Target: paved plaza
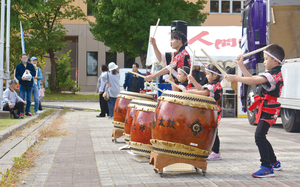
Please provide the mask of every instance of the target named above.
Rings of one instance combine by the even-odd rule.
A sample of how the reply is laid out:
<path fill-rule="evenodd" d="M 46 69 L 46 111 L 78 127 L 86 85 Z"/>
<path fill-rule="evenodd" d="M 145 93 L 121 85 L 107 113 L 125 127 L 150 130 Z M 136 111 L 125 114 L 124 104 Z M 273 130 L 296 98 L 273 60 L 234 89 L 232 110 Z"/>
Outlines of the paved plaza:
<path fill-rule="evenodd" d="M 197 173 L 195 171 L 175 172 L 164 172 L 164 176 L 162 177 L 155 173 L 151 165 L 145 162 L 140 163 L 134 160 L 132 155 L 128 154 L 126 150 L 119 150 L 119 148 L 125 145 L 123 137 L 118 139 L 118 143 L 111 142 L 111 134 L 113 127 L 112 120 L 105 118 L 96 118 L 97 112 L 90 112 L 76 111 L 67 113 L 63 116 L 64 122 L 64 126 L 68 128 L 69 135 L 67 136 L 50 138 L 41 144 L 41 149 L 42 155 L 36 162 L 36 167 L 32 169 L 24 182 L 23 186 L 90 186 L 209 186 L 299 186 L 300 177 L 300 138 L 299 133 L 289 133 L 285 132 L 281 125 L 276 125 L 270 129 L 268 137 L 273 146 L 278 158 L 282 163 L 283 170 L 275 172 L 276 177 L 261 179 L 251 177 L 251 173 L 259 169 L 260 164 L 258 151 L 254 141 L 254 135 L 255 127 L 248 124 L 247 119 L 229 118 L 223 118 L 219 129 L 219 133 L 221 144 L 221 150 L 222 160 L 212 161 L 208 161 L 207 176 L 202 176 L 201 172 Z"/>

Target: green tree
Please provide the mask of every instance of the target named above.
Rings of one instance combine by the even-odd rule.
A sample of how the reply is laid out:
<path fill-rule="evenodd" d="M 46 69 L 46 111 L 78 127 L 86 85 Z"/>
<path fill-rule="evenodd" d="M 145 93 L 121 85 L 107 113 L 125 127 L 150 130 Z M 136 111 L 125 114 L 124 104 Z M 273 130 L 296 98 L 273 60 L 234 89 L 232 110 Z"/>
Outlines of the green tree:
<path fill-rule="evenodd" d="M 190 26 L 197 26 L 204 22 L 208 14 L 200 12 L 204 8 L 205 0 L 199 0 L 195 3 L 189 2 L 185 0 L 174 0 L 170 1 L 166 0 L 100 0 L 99 3 L 95 3 L 95 0 L 86 0 L 87 5 L 92 8 L 93 15 L 95 16 L 96 20 L 95 22 L 90 22 L 91 27 L 91 31 L 97 40 L 102 42 L 109 47 L 112 52 L 118 52 L 131 53 L 131 57 L 135 57 L 140 56 L 143 65 L 145 68 L 146 58 L 146 53 L 149 39 L 150 25 L 155 25 L 159 17 L 160 19 L 160 25 L 170 25 L 173 20 L 182 20 L 187 21 Z"/>
<path fill-rule="evenodd" d="M 71 74 L 74 69 L 75 68 L 70 68 L 70 67 L 72 60 L 69 54 L 70 54 L 71 50 L 70 50 L 65 54 L 59 54 L 59 57 L 57 63 L 57 73 L 56 86 L 58 91 L 64 90 L 69 91 L 73 91 L 71 92 L 75 93 L 75 91 L 80 91 L 80 85 L 77 89 L 76 85 L 76 81 L 72 80 L 71 78 Z"/>
<path fill-rule="evenodd" d="M 69 43 L 61 41 L 66 37 L 66 29 L 61 23 L 62 19 L 67 19 L 72 20 L 77 19 L 81 19 L 85 20 L 85 15 L 81 9 L 77 6 L 71 4 L 76 0 L 50 0 L 46 1 L 42 0 L 12 0 L 12 15 L 14 15 L 12 21 L 12 28 L 19 28 L 19 21 L 22 21 L 23 27 L 24 32 L 26 37 L 25 43 L 26 52 L 28 47 L 34 52 L 39 54 L 49 54 L 51 63 L 51 78 L 50 91 L 56 91 L 56 74 L 57 64 L 55 60 L 55 52 L 64 50 Z"/>

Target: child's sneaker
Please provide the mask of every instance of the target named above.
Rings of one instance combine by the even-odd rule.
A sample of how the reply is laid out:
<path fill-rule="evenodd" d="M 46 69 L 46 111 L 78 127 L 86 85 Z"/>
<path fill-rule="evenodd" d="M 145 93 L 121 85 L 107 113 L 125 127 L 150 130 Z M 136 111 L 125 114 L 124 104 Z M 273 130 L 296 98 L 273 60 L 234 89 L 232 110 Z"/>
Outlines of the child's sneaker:
<path fill-rule="evenodd" d="M 221 158 L 220 153 L 217 153 L 213 152 L 208 156 L 207 160 L 220 160 Z"/>
<path fill-rule="evenodd" d="M 264 166 L 260 166 L 261 169 L 251 175 L 254 177 L 259 178 L 261 178 L 274 177 L 275 176 L 273 168 L 269 168 Z"/>
<path fill-rule="evenodd" d="M 282 169 L 280 161 L 275 162 L 277 163 L 271 164 L 274 171 L 278 171 L 282 170 Z"/>
<path fill-rule="evenodd" d="M 33 115 L 29 112 L 25 113 L 26 116 L 31 116 Z"/>

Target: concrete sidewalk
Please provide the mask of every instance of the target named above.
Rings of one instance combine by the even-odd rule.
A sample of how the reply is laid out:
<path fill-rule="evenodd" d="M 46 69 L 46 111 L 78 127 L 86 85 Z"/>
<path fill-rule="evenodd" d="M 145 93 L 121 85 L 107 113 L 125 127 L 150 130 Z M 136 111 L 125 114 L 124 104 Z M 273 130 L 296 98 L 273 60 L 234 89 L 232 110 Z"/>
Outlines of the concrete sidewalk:
<path fill-rule="evenodd" d="M 119 147 L 124 146 L 124 143 L 115 143 L 111 141 L 111 134 L 113 127 L 111 120 L 104 118 L 96 118 L 97 112 L 86 112 L 69 112 L 63 117 L 64 123 L 69 131 L 69 136 L 51 138 L 47 141 L 42 143 L 41 148 L 42 156 L 36 161 L 36 167 L 30 171 L 24 186 L 125 186 L 299 186 L 300 177 L 300 138 L 299 133 L 286 133 L 279 124 L 270 129 L 268 136 L 269 141 L 271 142 L 279 160 L 282 162 L 283 170 L 275 172 L 276 177 L 261 179 L 253 178 L 250 174 L 259 169 L 260 164 L 258 151 L 254 141 L 254 135 L 255 127 L 248 124 L 247 119 L 229 118 L 222 118 L 219 133 L 221 145 L 222 160 L 214 161 L 208 161 L 207 175 L 205 176 L 194 171 L 184 172 L 165 172 L 162 178 L 154 172 L 152 166 L 147 163 L 140 163 L 134 160 L 132 155 L 128 154 L 126 150 L 119 150 Z M 117 140 L 123 142 L 123 137 Z"/>

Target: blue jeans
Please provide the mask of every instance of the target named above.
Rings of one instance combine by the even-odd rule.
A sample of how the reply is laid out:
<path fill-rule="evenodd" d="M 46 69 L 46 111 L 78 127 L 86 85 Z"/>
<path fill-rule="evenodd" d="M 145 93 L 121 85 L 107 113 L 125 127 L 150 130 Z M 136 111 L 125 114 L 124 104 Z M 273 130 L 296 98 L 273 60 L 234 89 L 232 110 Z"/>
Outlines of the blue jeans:
<path fill-rule="evenodd" d="M 26 96 L 26 102 L 27 102 L 25 110 L 25 113 L 31 112 L 30 106 L 31 106 L 32 89 L 34 87 L 30 86 L 32 87 L 26 87 L 22 85 L 20 85 L 19 92 L 20 97 L 21 97 L 24 101 Z"/>
<path fill-rule="evenodd" d="M 106 102 L 108 102 L 109 116 L 113 117 L 114 112 L 114 108 L 115 104 L 117 98 L 111 97 L 110 97 L 108 101 Z"/>
<path fill-rule="evenodd" d="M 34 112 L 35 114 L 38 110 L 39 106 L 39 94 L 38 85 L 34 84 L 33 85 L 32 93 L 33 95 L 35 104 L 34 105 Z"/>

